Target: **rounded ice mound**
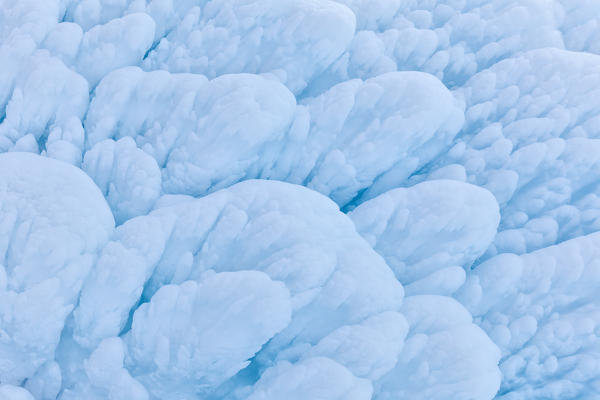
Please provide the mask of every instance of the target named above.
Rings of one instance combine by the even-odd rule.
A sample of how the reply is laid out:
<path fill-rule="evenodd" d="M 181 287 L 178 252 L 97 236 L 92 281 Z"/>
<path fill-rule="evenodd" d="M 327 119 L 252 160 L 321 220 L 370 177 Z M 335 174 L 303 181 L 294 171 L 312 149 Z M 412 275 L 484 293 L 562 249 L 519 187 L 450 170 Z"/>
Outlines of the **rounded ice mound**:
<path fill-rule="evenodd" d="M 466 122 L 453 148 L 429 167 L 434 169 L 440 166 L 459 164 L 465 167 L 467 181 L 485 187 L 495 195 L 502 210 L 500 232 L 486 257 L 505 252 L 524 253 L 593 231 L 593 221 L 586 222 L 598 208 L 592 198 L 582 203 L 582 198 L 594 192 L 594 173 L 585 173 L 596 168 L 597 160 L 595 148 L 600 134 L 600 114 L 597 100 L 600 96 L 600 56 L 555 49 L 538 49 L 504 60 L 472 77 L 460 91 L 466 100 Z"/>
<path fill-rule="evenodd" d="M 225 75 L 208 82 L 186 74 L 169 74 L 165 72 L 143 72 L 137 68 L 126 68 L 114 72 L 101 82 L 92 101 L 85 123 L 88 134 L 88 148 L 104 139 L 132 136 L 139 147 L 154 157 L 162 170 L 164 192 L 176 194 L 204 195 L 242 180 L 257 178 L 280 180 L 305 185 L 330 197 L 341 206 L 367 199 L 399 185 L 413 173 L 448 148 L 463 122 L 463 105 L 432 75 L 416 72 L 394 72 L 365 81 L 355 80 L 338 85 L 319 97 L 308 99 L 298 107 L 294 97 L 281 83 L 250 74 Z M 140 111 L 124 113 L 125 108 Z"/>
<path fill-rule="evenodd" d="M 450 297 L 431 295 L 407 296 L 401 310 L 406 317 L 410 326 L 410 330 L 397 364 L 393 369 L 375 383 L 375 400 L 390 400 L 402 398 L 443 400 L 448 399 L 492 399 L 500 387 L 501 375 L 498 365 L 500 358 L 500 352 L 498 348 L 481 328 L 474 323 L 470 314 L 462 305 Z"/>
<path fill-rule="evenodd" d="M 9 385 L 0 385 L 0 397 L 4 400 L 35 400 L 33 396 L 26 390 L 20 387 L 16 386 Z"/>
<path fill-rule="evenodd" d="M 298 94 L 306 87 L 314 76 L 324 70 L 341 55 L 354 35 L 355 27 L 355 15 L 346 7 L 330 0 L 259 0 L 249 1 L 213 0 L 199 3 L 193 8 L 190 3 L 185 12 L 181 6 L 179 21 L 160 41 L 144 61 L 143 66 L 146 70 L 165 69 L 171 72 L 189 72 L 203 74 L 212 79 L 223 74 L 244 72 L 257 74 L 266 73 L 283 82 L 293 93 Z M 154 17 L 163 18 L 153 12 L 158 8 L 150 6 L 149 12 Z"/>
<path fill-rule="evenodd" d="M 75 67 L 88 81 L 92 89 L 106 75 L 115 69 L 131 65 L 136 65 L 140 63 L 152 44 L 155 28 L 155 21 L 145 13 L 134 13 L 111 21 L 103 25 L 98 25 L 83 34 Z"/>
<path fill-rule="evenodd" d="M 289 324 L 291 313 L 290 293 L 281 282 L 274 282 L 264 273 L 256 271 L 237 271 L 209 275 L 198 282 L 188 281 L 178 285 L 167 285 L 158 290 L 149 303 L 142 304 L 134 313 L 131 330 L 125 339 L 129 346 L 130 361 L 129 368 L 140 382 L 146 386 L 155 398 L 173 397 L 190 399 L 210 391 L 248 365 L 249 361 L 264 343 Z"/>
<path fill-rule="evenodd" d="M 564 16 L 561 26 L 561 30 L 563 34 L 563 38 L 566 48 L 573 51 L 588 52 L 596 54 L 600 54 L 600 31 L 598 28 L 600 24 L 600 14 L 599 16 L 596 2 L 588 0 L 557 0 L 563 8 Z"/>
<path fill-rule="evenodd" d="M 564 11 L 557 0 L 492 0 L 488 1 L 472 0 L 459 1 L 449 0 L 434 1 L 366 0 L 336 0 L 351 8 L 357 17 L 357 33 L 345 53 L 323 74 L 315 80 L 311 90 L 321 91 L 331 83 L 356 78 L 366 79 L 385 72 L 400 70 L 416 70 L 434 74 L 450 87 L 458 87 L 474 74 L 500 60 L 527 50 L 548 47 L 564 48 L 564 40 L 560 29 Z M 572 18 L 569 25 L 585 29 L 585 23 Z"/>
<path fill-rule="evenodd" d="M 105 139 L 112 138 L 117 139 L 127 136 L 133 137 L 139 147 L 155 158 L 163 173 L 163 190 L 168 193 L 203 195 L 235 183 L 240 180 L 255 177 L 273 164 L 285 141 L 285 135 L 294 120 L 296 104 L 294 96 L 280 83 L 252 74 L 225 75 L 208 82 L 205 77 L 188 74 L 171 74 L 159 71 L 147 73 L 137 68 L 125 68 L 112 73 L 101 82 L 92 101 L 85 123 L 88 134 L 88 148 Z"/>
<path fill-rule="evenodd" d="M 75 306 L 81 285 L 92 267 L 96 254 L 108 240 L 114 228 L 114 219 L 101 193 L 88 176 L 80 170 L 62 162 L 27 153 L 0 153 L 0 243 L 0 329 L 3 338 L 0 344 L 0 382 L 20 384 L 23 380 L 30 377 L 47 361 L 52 360 L 67 316 Z"/>
<path fill-rule="evenodd" d="M 126 347 L 121 338 L 112 337 L 103 340 L 93 352 L 77 367 L 82 369 L 74 373 L 72 366 L 62 366 L 67 369 L 73 374 L 78 376 L 76 380 L 69 376 L 65 388 L 60 394 L 60 400 L 77 400 L 81 399 L 94 400 L 149 400 L 149 394 L 142 384 L 133 378 L 123 364 L 126 354 Z M 57 395 L 40 395 L 39 398 L 55 398 Z"/>
<path fill-rule="evenodd" d="M 449 295 L 464 283 L 465 270 L 487 249 L 495 236 L 500 217 L 498 206 L 494 196 L 485 189 L 464 182 L 448 180 L 431 180 L 406 188 L 394 189 L 363 203 L 349 214 L 361 234 L 386 261 L 394 271 L 397 277 L 411 294 L 434 294 Z"/>
<path fill-rule="evenodd" d="M 66 2 L 58 0 L 51 0 L 43 2 L 39 2 L 36 0 L 24 0 L 19 2 L 13 1 L 3 1 L 0 11 L 0 48 L 5 43 L 17 37 L 26 37 L 38 44 L 42 41 L 48 32 L 57 24 L 59 19 L 65 12 Z"/>
<path fill-rule="evenodd" d="M 271 400 L 284 399 L 297 400 L 308 399 L 349 400 L 368 400 L 372 398 L 372 386 L 368 380 L 356 378 L 341 365 L 327 358 L 314 357 L 304 360 L 295 364 L 291 364 L 286 361 L 281 362 L 266 371 L 254 387 L 248 400 Z"/>
<path fill-rule="evenodd" d="M 40 50 L 19 59 L 13 55 L 7 55 L 15 65 L 14 72 L 9 68 L 0 75 L 0 115 L 4 116 L 0 123 L 0 152 L 13 151 L 26 151 L 39 154 L 45 149 L 47 142 L 53 142 L 55 135 L 69 137 L 72 148 L 74 163 L 80 163 L 83 140 L 83 132 L 81 128 L 81 122 L 89 103 L 88 84 L 83 77 L 70 69 L 61 61 L 44 50 Z"/>
<path fill-rule="evenodd" d="M 499 399 L 532 399 L 597 398 L 600 394 L 598 383 L 600 376 L 597 366 L 600 362 L 599 352 L 600 308 L 597 292 L 600 281 L 600 234 L 596 233 L 574 239 L 524 255 L 502 254 L 488 260 L 474 269 L 457 296 L 501 350 L 502 358 L 500 364 L 503 378 Z"/>
<path fill-rule="evenodd" d="M 148 213 L 161 193 L 161 174 L 155 160 L 149 155 L 137 148 L 132 138 L 126 137 L 116 141 L 108 139 L 97 144 L 86 153 L 83 161 L 82 168 L 95 182 L 104 194 L 113 212 L 118 225 L 130 218 Z"/>
<path fill-rule="evenodd" d="M 351 220 L 328 198 L 302 186 L 266 180 L 249 180 L 198 199 L 187 197 L 161 199 L 150 215 L 133 218 L 117 228 L 113 239 L 100 254 L 98 263 L 84 285 L 78 306 L 74 313 L 74 339 L 87 348 L 95 348 L 101 340 L 124 332 L 131 349 L 149 349 L 146 358 L 132 354 L 132 358 L 160 363 L 159 371 L 168 371 L 172 366 L 167 359 L 161 361 L 163 334 L 147 335 L 153 331 L 162 329 L 154 316 L 148 320 L 144 316 L 170 312 L 168 293 L 191 292 L 181 300 L 205 295 L 194 288 L 198 285 L 206 292 L 211 292 L 202 282 L 215 271 L 220 278 L 226 272 L 240 284 L 248 270 L 261 271 L 252 273 L 284 283 L 290 295 L 291 319 L 268 335 L 246 338 L 255 341 L 231 367 L 245 361 L 258 352 L 248 369 L 258 374 L 278 361 L 296 362 L 308 350 L 314 357 L 330 357 L 357 377 L 373 379 L 382 375 L 395 365 L 406 331 L 406 321 L 397 311 L 401 305 L 404 290 L 383 260 L 357 233 Z M 210 378 L 213 386 L 223 382 L 219 390 L 226 394 L 236 389 L 239 383 L 236 377 L 229 381 L 230 367 L 222 368 Z M 153 376 L 142 378 L 145 369 L 130 363 L 133 378 L 141 378 L 151 392 L 163 390 Z M 273 284 L 256 285 L 252 292 L 258 305 Z M 186 376 L 184 351 L 181 366 L 173 369 L 174 381 Z M 231 318 L 231 327 L 239 327 L 239 335 L 245 335 L 240 325 L 251 316 L 239 317 Z M 131 332 L 127 326 L 129 315 L 141 298 L 143 305 L 134 314 Z M 183 333 L 172 331 L 173 345 L 188 340 Z M 224 312 L 206 320 L 207 325 L 215 324 Z M 259 315 L 270 306 L 261 306 L 248 313 Z M 182 310 L 181 320 L 198 320 Z M 388 344 L 387 352 L 380 350 L 377 341 Z M 194 358 L 199 370 L 210 368 Z M 142 346 L 145 336 L 155 344 Z M 280 310 L 286 301 L 278 300 L 276 310 Z M 343 346 L 339 353 L 331 350 L 337 345 Z M 225 283 L 218 291 L 227 293 Z M 189 340 L 195 340 L 196 334 L 189 333 Z M 283 321 L 286 313 L 277 311 Z M 221 343 L 215 330 L 215 343 Z M 210 296 L 200 302 L 211 302 Z"/>
<path fill-rule="evenodd" d="M 366 200 L 402 184 L 410 175 L 449 147 L 464 121 L 463 106 L 439 80 L 431 75 L 419 72 L 391 72 L 365 81 L 353 80 L 337 85 L 322 95 L 305 101 L 310 114 L 310 127 L 306 137 L 292 138 L 287 152 L 295 151 L 290 146 L 302 148 L 289 178 L 293 182 L 304 182 L 307 186 L 327 195 L 342 206 Z"/>

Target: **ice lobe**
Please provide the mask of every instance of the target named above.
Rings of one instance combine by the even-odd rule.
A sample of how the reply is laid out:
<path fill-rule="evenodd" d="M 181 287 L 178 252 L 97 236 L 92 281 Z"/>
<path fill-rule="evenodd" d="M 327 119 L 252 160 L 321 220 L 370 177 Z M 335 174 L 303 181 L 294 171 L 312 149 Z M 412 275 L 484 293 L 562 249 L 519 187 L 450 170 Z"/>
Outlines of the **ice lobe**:
<path fill-rule="evenodd" d="M 283 282 L 290 294 L 292 315 L 290 323 L 270 340 L 256 357 L 254 368 L 267 368 L 275 359 L 295 361 L 308 349 L 316 345 L 315 354 L 330 356 L 362 376 L 376 377 L 393 366 L 401 346 L 406 324 L 401 315 L 397 314 L 403 295 L 402 287 L 386 264 L 356 232 L 352 223 L 331 200 L 304 187 L 275 181 L 249 180 L 198 199 L 184 198 L 174 201 L 161 201 L 156 209 L 148 215 L 131 219 L 117 229 L 113 240 L 102 250 L 98 263 L 83 288 L 79 305 L 74 314 L 76 341 L 92 349 L 103 339 L 120 333 L 126 326 L 129 313 L 139 300 L 151 302 L 135 314 L 131 333 L 138 341 L 137 329 L 147 335 L 156 322 L 136 322 L 162 304 L 169 310 L 166 293 L 193 292 L 197 290 L 179 288 L 201 285 L 208 271 L 220 273 L 250 270 L 261 271 L 273 280 Z M 384 340 L 391 345 L 386 355 L 377 350 L 376 340 Z M 333 345 L 346 342 L 346 350 L 331 356 Z M 387 330 L 399 333 L 397 337 L 386 337 Z M 165 372 L 170 364 L 166 361 L 160 366 Z M 257 288 L 256 299 L 260 301 L 260 292 L 266 290 Z M 365 360 L 359 359 L 364 347 Z M 154 360 L 152 350 L 146 358 Z M 199 284 L 183 283 L 191 279 Z M 373 360 L 378 353 L 383 359 Z M 190 296 L 181 294 L 182 301 Z M 347 329 L 335 332 L 347 324 Z M 372 355 L 366 349 L 376 349 Z M 181 318 L 190 318 L 185 312 Z"/>
<path fill-rule="evenodd" d="M 563 7 L 564 17 L 562 21 L 561 28 L 566 49 L 577 51 L 584 51 L 596 54 L 600 54 L 600 35 L 599 30 L 600 22 L 600 18 L 597 11 L 597 3 L 592 0 L 558 0 Z"/>
<path fill-rule="evenodd" d="M 70 158 L 80 163 L 83 140 L 83 131 L 81 127 L 81 120 L 87 108 L 89 99 L 87 82 L 79 75 L 71 70 L 57 58 L 53 57 L 46 51 L 41 50 L 24 57 L 14 69 L 8 68 L 7 74 L 1 80 L 6 80 L 6 93 L 0 93 L 0 110 L 4 110 L 4 118 L 0 124 L 0 152 L 13 151 L 25 151 L 39 153 L 44 150 L 47 141 L 51 142 L 61 137 L 71 144 L 73 154 Z M 4 98 L 7 103 L 1 103 Z"/>
<path fill-rule="evenodd" d="M 192 75 L 157 72 L 145 73 L 136 68 L 126 68 L 112 73 L 99 84 L 85 122 L 88 135 L 88 147 L 104 139 L 132 136 L 139 147 L 155 158 L 162 169 L 164 192 L 176 194 L 203 195 L 245 179 L 260 178 L 281 180 L 305 185 L 329 196 L 343 207 L 354 200 L 362 201 L 398 185 L 449 146 L 463 122 L 463 105 L 435 78 L 427 74 L 415 72 L 395 72 L 365 81 L 356 80 L 338 85 L 319 97 L 305 100 L 305 104 L 297 106 L 294 97 L 283 85 L 255 75 L 241 74 L 225 75 L 208 82 Z M 123 109 L 134 110 L 124 114 Z"/>
<path fill-rule="evenodd" d="M 95 182 L 106 197 L 115 217 L 116 223 L 120 224 L 133 217 L 147 214 L 150 210 L 161 193 L 161 174 L 155 160 L 143 151 L 137 148 L 132 138 L 126 137 L 116 142 L 109 139 L 96 144 L 92 149 L 85 154 L 82 168 Z"/>
<path fill-rule="evenodd" d="M 386 261 L 411 294 L 450 294 L 464 282 L 465 271 L 487 248 L 494 238 L 500 217 L 497 202 L 491 193 L 477 186 L 462 182 L 447 180 L 431 180 L 406 188 L 393 189 L 371 200 L 364 202 L 349 214 L 361 234 Z"/>
<path fill-rule="evenodd" d="M 52 360 L 66 317 L 75 306 L 81 285 L 92 267 L 95 256 L 107 241 L 114 227 L 113 217 L 104 199 L 96 186 L 82 171 L 65 163 L 27 153 L 6 153 L 0 155 L 0 222 L 0 298 L 0 324 L 3 339 L 0 345 L 0 380 L 4 383 L 20 384 L 24 379 L 30 377 L 47 361 Z"/>
<path fill-rule="evenodd" d="M 89 81 L 91 87 L 95 86 L 105 75 L 117 68 L 140 63 L 143 57 L 152 44 L 155 27 L 153 19 L 145 13 L 134 13 L 121 18 L 112 20 L 104 25 L 97 25 L 85 33 L 82 38 L 76 65 L 77 70 Z"/>
<path fill-rule="evenodd" d="M 144 56 L 151 46 L 153 42 L 155 23 L 151 17 L 144 13 L 133 13 L 119 18 L 115 18 L 101 25 L 96 25 L 84 32 L 80 26 L 71 22 L 62 22 L 56 25 L 49 32 L 42 44 L 44 48 L 48 49 L 53 55 L 61 59 L 64 63 L 87 79 L 90 87 L 94 88 L 101 79 L 110 72 L 121 67 L 140 64 Z"/>
<path fill-rule="evenodd" d="M 7 400 L 35 400 L 33 396 L 26 390 L 20 387 L 6 384 L 4 385 L 0 385 L 0 398 Z"/>
<path fill-rule="evenodd" d="M 121 339 L 116 336 L 103 340 L 97 348 L 83 362 L 83 371 L 85 375 L 80 376 L 75 385 L 68 385 L 68 388 L 61 393 L 60 400 L 76 400 L 84 398 L 88 400 L 149 400 L 149 395 L 143 385 L 132 377 L 123 364 L 126 353 L 126 347 Z"/>
<path fill-rule="evenodd" d="M 586 233 L 590 223 L 584 221 L 594 218 L 596 206 L 592 199 L 582 203 L 581 199 L 594 192 L 593 175 L 585 173 L 594 169 L 596 152 L 592 151 L 600 134 L 598 108 L 594 99 L 599 98 L 600 72 L 597 55 L 575 53 L 556 49 L 539 49 L 502 61 L 470 79 L 461 91 L 467 103 L 466 122 L 456 144 L 448 153 L 434 164 L 438 166 L 459 164 L 464 165 L 468 181 L 486 188 L 496 196 L 502 210 L 501 232 L 486 257 L 505 251 L 519 253 L 530 251 L 573 237 L 577 232 Z M 576 230 L 580 222 L 586 226 L 583 231 Z"/>
<path fill-rule="evenodd" d="M 180 193 L 194 195 L 203 195 L 248 177 L 255 177 L 272 163 L 283 145 L 286 132 L 293 121 L 296 106 L 294 97 L 282 84 L 251 74 L 225 75 L 207 83 L 204 77 L 188 74 L 169 74 L 165 72 L 146 73 L 136 68 L 127 68 L 113 73 L 102 81 L 91 104 L 85 124 L 88 131 L 88 146 L 107 138 L 134 137 L 139 147 L 154 157 L 162 169 L 164 190 L 168 193 Z"/>
<path fill-rule="evenodd" d="M 18 37 L 28 37 L 37 44 L 41 42 L 49 31 L 58 23 L 60 17 L 64 14 L 67 1 L 63 0 L 50 0 L 41 2 L 37 0 L 3 0 L 0 4 L 0 43 L 6 43 Z"/>
<path fill-rule="evenodd" d="M 149 388 L 154 397 L 163 398 L 167 395 L 191 399 L 214 388 L 246 366 L 261 346 L 275 334 L 287 326 L 290 320 L 291 310 L 289 292 L 281 282 L 272 282 L 265 273 L 254 271 L 238 271 L 210 275 L 197 283 L 190 281 L 177 285 L 165 285 L 154 295 L 149 303 L 145 303 L 135 311 L 131 331 L 126 338 L 130 351 L 130 368 L 135 376 Z"/>
<path fill-rule="evenodd" d="M 444 296 L 424 295 L 406 297 L 401 310 L 409 322 L 410 330 L 397 364 L 390 372 L 375 383 L 375 400 L 389 400 L 401 398 L 422 399 L 492 399 L 500 385 L 501 375 L 497 365 L 501 355 L 498 348 L 480 327 L 474 324 L 468 311 L 454 299 Z"/>
<path fill-rule="evenodd" d="M 306 87 L 313 77 L 329 66 L 344 50 L 354 35 L 355 25 L 355 16 L 348 8 L 329 0 L 258 0 L 251 1 L 214 0 L 203 2 L 188 9 L 177 23 L 148 55 L 143 65 L 146 70 L 165 69 L 171 72 L 190 72 L 204 74 L 210 78 L 229 73 L 266 73 L 275 77 L 287 86 L 293 93 L 298 94 Z"/>
<path fill-rule="evenodd" d="M 385 1 L 337 0 L 352 9 L 357 16 L 357 33 L 346 51 L 323 75 L 316 79 L 312 89 L 318 91 L 328 84 L 354 78 L 366 79 L 382 73 L 397 70 L 417 70 L 434 74 L 450 87 L 460 86 L 472 75 L 500 60 L 527 50 L 546 47 L 565 48 L 560 28 L 564 11 L 559 3 L 552 0 L 486 1 L 476 0 L 456 1 L 452 0 L 432 1 Z"/>
<path fill-rule="evenodd" d="M 254 387 L 253 391 L 247 400 L 271 400 L 282 399 L 299 400 L 308 398 L 318 400 L 367 400 L 372 398 L 372 388 L 369 381 L 355 377 L 341 365 L 327 358 L 314 357 L 294 364 L 284 361 L 267 370 Z"/>
<path fill-rule="evenodd" d="M 379 379 L 396 365 L 408 331 L 408 323 L 402 314 L 390 311 L 375 315 L 358 324 L 342 326 L 323 338 L 314 346 L 303 354 L 301 358 L 320 357 L 325 356 L 343 365 L 357 377 L 366 378 L 372 381 Z"/>
<path fill-rule="evenodd" d="M 481 326 L 501 349 L 502 355 L 500 366 L 504 379 L 498 396 L 503 399 L 519 399 L 542 398 L 552 399 L 575 398 L 593 398 L 600 395 L 598 367 L 598 334 L 600 318 L 597 290 L 600 279 L 599 266 L 600 234 L 594 233 L 524 255 L 504 254 L 492 258 L 478 266 L 469 277 L 457 297 L 480 322 Z"/>
<path fill-rule="evenodd" d="M 339 84 L 319 97 L 305 101 L 311 117 L 311 126 L 291 181 L 305 175 L 304 181 L 307 186 L 327 195 L 343 207 L 354 200 L 359 202 L 371 198 L 403 183 L 406 178 L 449 146 L 463 123 L 463 106 L 433 75 L 417 72 L 392 72 L 365 81 L 355 80 Z"/>

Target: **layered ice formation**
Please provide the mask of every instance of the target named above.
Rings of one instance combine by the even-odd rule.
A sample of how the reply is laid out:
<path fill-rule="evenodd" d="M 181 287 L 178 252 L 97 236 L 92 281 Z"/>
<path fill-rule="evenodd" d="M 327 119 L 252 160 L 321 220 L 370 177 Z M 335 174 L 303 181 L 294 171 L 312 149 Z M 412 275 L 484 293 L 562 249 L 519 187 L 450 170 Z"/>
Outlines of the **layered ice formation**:
<path fill-rule="evenodd" d="M 0 400 L 385 400 L 600 399 L 600 13 L 598 0 L 0 0 Z"/>

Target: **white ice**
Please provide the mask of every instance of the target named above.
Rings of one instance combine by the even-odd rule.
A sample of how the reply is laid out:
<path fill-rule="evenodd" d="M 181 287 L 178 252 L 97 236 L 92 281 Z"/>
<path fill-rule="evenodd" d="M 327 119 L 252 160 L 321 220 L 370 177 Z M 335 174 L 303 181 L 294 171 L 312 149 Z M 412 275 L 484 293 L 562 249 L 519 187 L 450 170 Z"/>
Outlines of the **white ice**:
<path fill-rule="evenodd" d="M 591 0 L 0 0 L 0 400 L 279 400 L 284 399 L 347 400 L 438 399 L 442 400 L 593 399 L 600 397 L 598 273 L 600 213 L 600 2 Z"/>

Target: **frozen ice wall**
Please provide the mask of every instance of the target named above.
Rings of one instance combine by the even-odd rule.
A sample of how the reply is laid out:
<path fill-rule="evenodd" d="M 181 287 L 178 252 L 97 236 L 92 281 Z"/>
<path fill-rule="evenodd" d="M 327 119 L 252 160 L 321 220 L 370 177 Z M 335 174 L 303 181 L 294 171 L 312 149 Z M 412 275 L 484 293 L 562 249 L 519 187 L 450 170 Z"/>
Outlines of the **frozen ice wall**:
<path fill-rule="evenodd" d="M 600 51 L 600 1 L 589 0 L 0 0 L 0 400 L 388 400 L 595 399 L 600 398 Z"/>

